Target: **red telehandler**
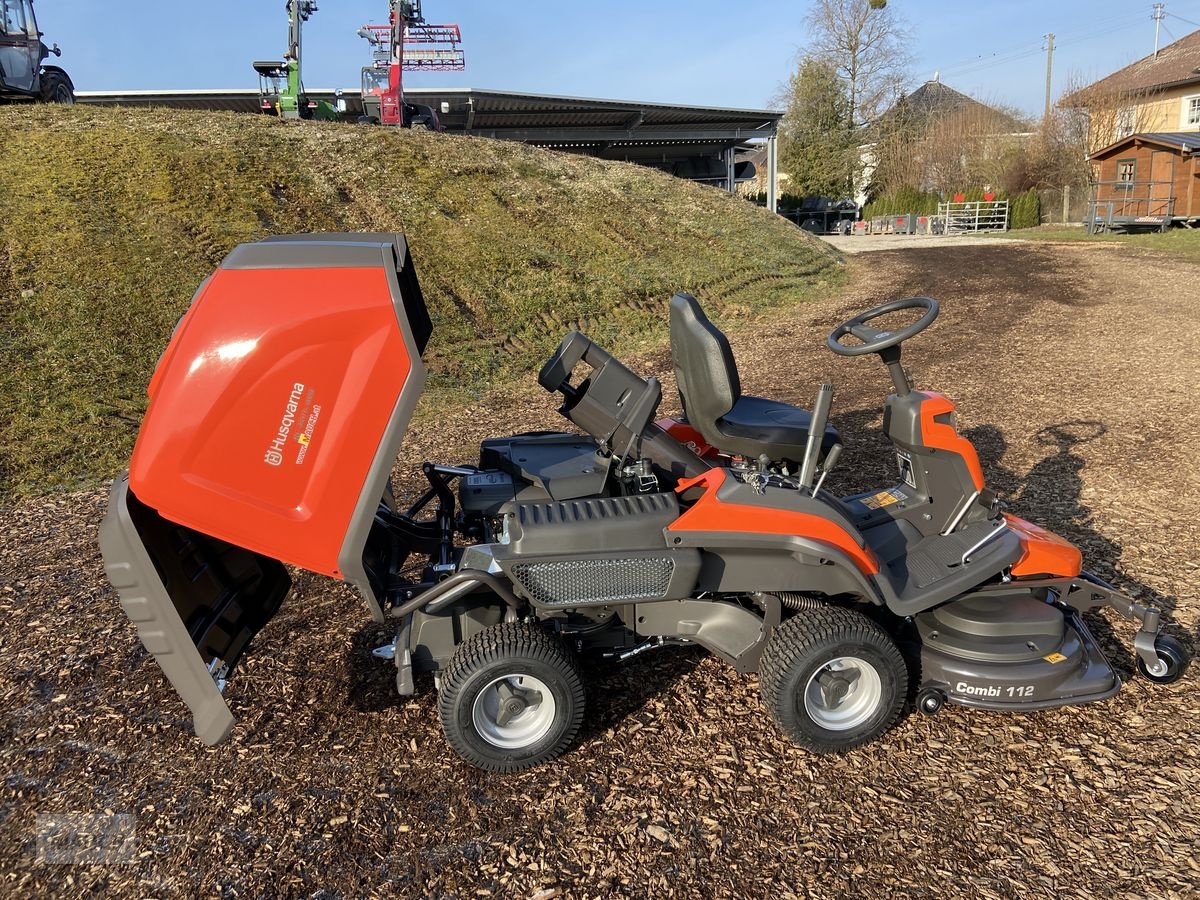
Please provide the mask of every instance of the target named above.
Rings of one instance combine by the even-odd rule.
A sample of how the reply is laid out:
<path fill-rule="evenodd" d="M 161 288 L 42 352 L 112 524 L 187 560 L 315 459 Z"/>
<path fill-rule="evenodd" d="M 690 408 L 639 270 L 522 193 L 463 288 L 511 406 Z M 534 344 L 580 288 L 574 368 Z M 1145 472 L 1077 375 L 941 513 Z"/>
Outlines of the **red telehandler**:
<path fill-rule="evenodd" d="M 431 107 L 404 102 L 403 71 L 462 71 L 465 67 L 464 52 L 457 47 L 462 38 L 458 25 L 431 25 L 422 16 L 420 0 L 389 0 L 389 21 L 387 25 L 364 25 L 357 33 L 373 46 L 373 63 L 362 70 L 363 120 L 368 123 L 433 130 L 442 130 L 436 113 Z"/>

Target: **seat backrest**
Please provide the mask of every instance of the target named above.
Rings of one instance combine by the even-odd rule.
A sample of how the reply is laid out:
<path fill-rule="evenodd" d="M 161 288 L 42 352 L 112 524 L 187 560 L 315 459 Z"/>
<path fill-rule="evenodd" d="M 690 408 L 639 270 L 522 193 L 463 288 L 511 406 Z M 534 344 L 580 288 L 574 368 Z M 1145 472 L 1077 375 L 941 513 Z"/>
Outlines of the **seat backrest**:
<path fill-rule="evenodd" d="M 681 399 L 688 422 L 698 429 L 708 442 L 716 445 L 720 438 L 715 422 L 730 411 L 741 394 L 740 382 L 731 348 L 725 336 L 708 318 L 695 298 L 679 292 L 670 301 L 670 338 L 672 357 Z"/>

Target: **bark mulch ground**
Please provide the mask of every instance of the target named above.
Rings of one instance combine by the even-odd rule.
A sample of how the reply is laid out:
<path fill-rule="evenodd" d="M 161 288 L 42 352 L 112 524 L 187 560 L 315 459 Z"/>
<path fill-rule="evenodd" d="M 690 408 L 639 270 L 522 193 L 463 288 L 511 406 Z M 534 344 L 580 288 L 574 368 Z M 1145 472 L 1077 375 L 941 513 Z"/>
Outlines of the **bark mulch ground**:
<path fill-rule="evenodd" d="M 1106 612 L 1092 623 L 1129 684 L 1110 702 L 1025 715 L 1002 715 L 951 708 L 934 719 L 910 714 L 878 742 L 839 758 L 810 756 L 782 738 L 758 702 L 757 682 L 696 651 L 663 651 L 592 671 L 586 733 L 560 761 L 520 776 L 493 776 L 468 768 L 449 752 L 438 729 L 431 686 L 409 700 L 393 693 L 393 670 L 368 652 L 388 638 L 347 588 L 300 574 L 293 594 L 259 639 L 226 693 L 240 721 L 229 743 L 209 750 L 190 735 L 187 712 L 138 643 L 104 578 L 95 538 L 105 495 L 100 491 L 29 500 L 4 511 L 0 542 L 0 892 L 10 896 L 447 896 L 884 896 L 1196 896 L 1200 889 L 1200 693 L 1196 673 L 1165 689 L 1132 676 L 1131 625 Z M 1117 246 L 997 245 L 869 254 L 854 260 L 853 290 L 733 335 L 746 391 L 803 403 L 827 377 L 835 381 L 835 418 L 848 445 L 835 481 L 847 491 L 890 479 L 892 463 L 876 430 L 887 377 L 876 360 L 839 360 L 823 348 L 824 334 L 839 320 L 888 296 L 930 292 L 944 301 L 942 318 L 907 350 L 919 385 L 943 390 L 959 403 L 960 425 L 981 450 L 990 483 L 1022 514 L 1079 543 L 1095 572 L 1170 612 L 1169 631 L 1195 646 L 1200 575 L 1200 406 L 1197 402 L 1200 267 Z M 410 435 L 399 474 L 408 480 L 421 459 L 470 460 L 484 435 L 556 425 L 550 397 L 531 389 L 451 415 Z M 38 860 L 54 816 L 95 816 L 101 845 L 132 829 L 126 864 L 54 865 Z M 641 371 L 670 372 L 661 352 L 637 362 Z"/>

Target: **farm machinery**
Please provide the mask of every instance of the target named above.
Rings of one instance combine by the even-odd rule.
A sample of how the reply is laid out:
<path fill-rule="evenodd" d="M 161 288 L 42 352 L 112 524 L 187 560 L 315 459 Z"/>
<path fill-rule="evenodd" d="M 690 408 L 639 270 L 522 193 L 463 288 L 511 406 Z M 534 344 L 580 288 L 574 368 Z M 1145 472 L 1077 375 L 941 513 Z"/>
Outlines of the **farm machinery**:
<path fill-rule="evenodd" d="M 380 124 L 428 130 L 442 130 L 436 112 L 429 106 L 405 102 L 403 90 L 403 71 L 458 71 L 464 68 L 464 52 L 457 47 L 462 38 L 457 25 L 434 25 L 426 22 L 422 14 L 420 0 L 389 0 L 389 20 L 387 25 L 364 24 L 357 33 L 372 46 L 372 64 L 361 71 L 363 113 L 357 120 L 362 124 Z M 339 94 L 337 105 L 307 96 L 302 79 L 303 27 L 318 10 L 317 0 L 287 0 L 288 44 L 283 60 L 254 61 L 253 67 L 259 77 L 260 110 L 287 119 L 342 120 L 345 116 L 345 105 Z"/>
<path fill-rule="evenodd" d="M 283 60 L 262 60 L 253 62 L 252 66 L 259 77 L 260 107 L 262 112 L 275 115 L 285 119 L 308 119 L 339 120 L 342 112 L 326 101 L 309 98 L 305 92 L 302 77 L 303 26 L 318 10 L 317 0 L 285 0 L 288 16 L 288 41 Z"/>
<path fill-rule="evenodd" d="M 917 389 L 901 361 L 902 348 L 938 317 L 938 302 L 924 296 L 894 300 L 834 327 L 826 345 L 839 356 L 878 356 L 891 380 L 882 421 L 899 471 L 894 484 L 841 497 L 826 486 L 843 452 L 843 436 L 829 423 L 833 386 L 822 385 L 810 410 L 743 393 L 730 343 L 691 296 L 677 293 L 668 304 L 671 353 L 684 413 L 680 420 L 657 418 L 663 390 L 576 330 L 566 335 L 536 378 L 558 401 L 571 430 L 485 437 L 477 461 L 423 464 L 427 487 L 405 508 L 397 505 L 389 478 L 426 375 L 422 356 L 433 330 L 407 244 L 399 234 L 313 234 L 274 237 L 237 247 L 199 288 L 149 383 L 150 403 L 127 471 L 114 481 L 99 538 L 108 575 L 145 646 L 191 711 L 196 734 L 208 745 L 227 739 L 236 724 L 222 692 L 254 639 L 290 595 L 289 565 L 322 573 L 358 588 L 373 618 L 395 636 L 375 653 L 393 661 L 397 691 L 411 695 L 432 674 L 440 722 L 451 748 L 473 765 L 496 771 L 517 771 L 550 760 L 573 744 L 586 712 L 581 659 L 590 655 L 623 658 L 670 644 L 698 644 L 743 673 L 757 673 L 764 705 L 784 733 L 814 753 L 843 752 L 884 735 L 909 705 L 932 715 L 947 702 L 981 709 L 1026 712 L 1110 698 L 1122 682 L 1085 624 L 1084 613 L 1107 606 L 1137 625 L 1132 645 L 1137 669 L 1152 682 L 1173 683 L 1189 664 L 1182 644 L 1161 631 L 1161 615 L 1083 570 L 1080 551 L 1060 537 L 1009 513 L 988 486 L 975 447 L 957 432 L 954 403 L 939 393 Z"/>
<path fill-rule="evenodd" d="M 75 102 L 74 84 L 64 69 L 58 66 L 42 64 L 51 55 L 61 58 L 61 51 L 57 43 L 48 47 L 42 40 L 43 35 L 38 26 L 32 0 L 0 0 L 0 101 L 30 100 L 50 103 L 71 104 Z"/>
<path fill-rule="evenodd" d="M 461 71 L 465 64 L 464 52 L 457 45 L 462 41 L 458 25 L 436 25 L 426 22 L 422 14 L 420 0 L 390 0 L 388 25 L 363 25 L 358 32 L 372 47 L 372 65 L 362 68 L 362 98 L 365 122 L 370 123 L 440 131 L 440 125 L 436 111 L 426 105 L 406 103 L 403 91 L 403 71 Z"/>

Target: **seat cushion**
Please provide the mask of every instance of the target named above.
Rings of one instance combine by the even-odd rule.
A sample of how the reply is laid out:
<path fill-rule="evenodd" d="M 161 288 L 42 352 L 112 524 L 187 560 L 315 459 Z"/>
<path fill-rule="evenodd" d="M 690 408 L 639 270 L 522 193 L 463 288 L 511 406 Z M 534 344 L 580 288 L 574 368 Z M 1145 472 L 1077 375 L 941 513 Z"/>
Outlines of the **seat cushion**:
<path fill-rule="evenodd" d="M 784 459 L 799 462 L 803 455 L 811 422 L 811 414 L 806 410 L 781 402 L 745 395 L 737 400 L 731 410 L 718 420 L 717 425 L 721 432 L 728 437 L 740 439 L 737 443 L 745 445 L 747 441 L 763 445 L 761 451 L 773 459 Z M 822 450 L 827 450 L 841 439 L 837 429 L 827 424 L 822 441 Z"/>

